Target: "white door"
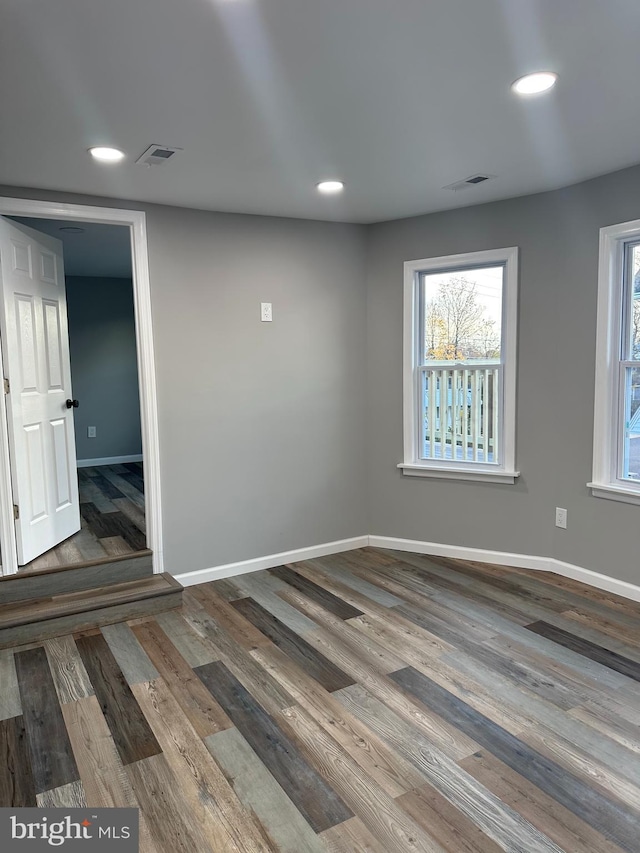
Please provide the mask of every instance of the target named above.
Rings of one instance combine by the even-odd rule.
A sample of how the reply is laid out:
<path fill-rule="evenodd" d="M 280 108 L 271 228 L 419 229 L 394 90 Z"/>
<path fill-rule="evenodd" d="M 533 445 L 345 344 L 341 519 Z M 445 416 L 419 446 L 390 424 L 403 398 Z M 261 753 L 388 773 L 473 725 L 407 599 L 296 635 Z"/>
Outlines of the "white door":
<path fill-rule="evenodd" d="M 6 396 L 12 485 L 16 515 L 16 539 L 19 565 L 24 565 L 79 530 L 80 522 L 73 411 L 67 404 L 72 398 L 65 284 L 61 241 L 0 216 L 0 329 L 5 377 L 10 385 Z"/>

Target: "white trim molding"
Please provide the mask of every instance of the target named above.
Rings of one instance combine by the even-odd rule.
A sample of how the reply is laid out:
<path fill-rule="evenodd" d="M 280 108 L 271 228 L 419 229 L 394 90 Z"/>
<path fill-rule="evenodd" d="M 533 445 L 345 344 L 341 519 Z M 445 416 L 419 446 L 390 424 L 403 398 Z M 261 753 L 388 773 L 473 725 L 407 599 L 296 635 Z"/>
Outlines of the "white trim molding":
<path fill-rule="evenodd" d="M 211 568 L 207 568 L 173 575 L 184 586 L 199 584 L 275 567 L 288 563 L 301 561 L 357 549 L 365 547 L 369 544 L 369 536 L 364 535 L 304 548 L 297 549 L 243 561 L 226 564 Z"/>
<path fill-rule="evenodd" d="M 625 308 L 625 245 L 640 240 L 640 219 L 600 229 L 597 317 L 594 418 L 593 461 L 592 481 L 587 484 L 593 496 L 640 505 L 640 482 L 622 479 L 621 448 L 622 439 L 624 390 L 622 386 L 621 369 L 624 365 L 623 331 L 624 319 L 630 300 Z"/>
<path fill-rule="evenodd" d="M 519 475 L 515 466 L 516 444 L 517 308 L 518 286 L 518 247 L 503 248 L 404 262 L 403 330 L 403 462 L 397 466 L 405 475 L 508 484 L 513 484 Z M 504 266 L 502 302 L 501 351 L 499 362 L 487 366 L 501 376 L 498 395 L 500 402 L 496 415 L 501 441 L 498 463 L 421 458 L 421 440 L 419 426 L 421 419 L 421 372 L 425 369 L 421 298 L 421 277 L 423 273 L 462 272 L 488 266 Z M 433 362 L 433 370 L 450 369 L 454 372 L 482 368 L 485 362 Z"/>
<path fill-rule="evenodd" d="M 107 457 L 102 457 L 98 458 L 77 460 L 76 464 L 78 468 L 100 466 L 128 463 L 143 462 L 143 454 L 133 454 L 135 455 L 130 455 Z"/>
<path fill-rule="evenodd" d="M 640 586 L 549 557 L 537 556 L 428 542 L 384 536 L 370 535 L 368 545 L 375 547 L 457 559 L 488 563 L 540 571 L 547 571 L 576 580 L 590 586 L 636 601 L 640 601 Z"/>
<path fill-rule="evenodd" d="M 163 555 L 160 465 L 155 366 L 145 212 L 141 211 L 5 197 L 0 197 L 0 215 L 66 220 L 122 225 L 129 228 L 131 239 L 135 320 L 140 397 L 143 454 L 145 463 L 145 508 L 148 547 L 153 551 L 153 569 L 156 574 L 164 571 Z M 4 395 L 0 394 L 0 545 L 2 553 L 2 574 L 7 575 L 16 573 L 18 569 L 13 513 L 13 499 L 11 485 L 8 436 Z"/>
<path fill-rule="evenodd" d="M 426 556 L 437 556 L 555 573 L 634 601 L 640 601 L 640 586 L 571 564 L 553 558 L 400 538 L 375 535 L 364 535 L 313 546 L 174 575 L 183 586 L 189 586 L 267 569 L 282 565 L 362 548 L 369 546 L 378 548 L 422 554 Z"/>
<path fill-rule="evenodd" d="M 519 471 L 507 471 L 500 469 L 494 470 L 470 470 L 466 468 L 457 469 L 453 467 L 449 468 L 442 468 L 434 466 L 425 467 L 425 465 L 400 463 L 396 466 L 402 470 L 404 475 L 431 478 L 441 478 L 457 480 L 463 480 L 469 482 L 491 482 L 499 484 L 513 484 L 520 473 Z"/>

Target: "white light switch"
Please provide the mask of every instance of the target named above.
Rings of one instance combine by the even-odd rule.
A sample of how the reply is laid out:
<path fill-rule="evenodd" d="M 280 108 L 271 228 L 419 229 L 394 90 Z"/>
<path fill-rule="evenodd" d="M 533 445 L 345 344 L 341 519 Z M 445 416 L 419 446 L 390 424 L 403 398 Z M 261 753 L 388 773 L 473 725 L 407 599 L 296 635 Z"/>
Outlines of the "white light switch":
<path fill-rule="evenodd" d="M 95 438 L 96 436 L 96 427 L 94 426 L 88 426 L 87 430 L 87 434 L 88 438 Z"/>
<path fill-rule="evenodd" d="M 261 305 L 261 320 L 264 322 L 271 322 L 273 319 L 272 307 L 272 303 L 268 302 L 262 302 Z"/>

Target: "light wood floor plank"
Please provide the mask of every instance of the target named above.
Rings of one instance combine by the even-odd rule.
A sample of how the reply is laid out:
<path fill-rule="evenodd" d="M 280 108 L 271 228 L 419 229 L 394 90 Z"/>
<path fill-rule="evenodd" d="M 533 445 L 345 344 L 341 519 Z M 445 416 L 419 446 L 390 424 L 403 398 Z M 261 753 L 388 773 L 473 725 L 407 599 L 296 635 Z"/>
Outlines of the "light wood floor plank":
<path fill-rule="evenodd" d="M 0 650 L 0 720 L 7 719 L 21 715 L 22 711 L 15 664 L 14 653 L 12 649 Z"/>
<path fill-rule="evenodd" d="M 106 640 L 109 647 L 129 685 L 154 680 L 159 674 L 146 652 L 142 647 L 132 629 L 126 624 L 121 623 L 113 625 L 103 626 L 101 632 Z"/>
<path fill-rule="evenodd" d="M 81 781 L 75 781 L 68 784 L 45 792 L 37 795 L 37 804 L 39 808 L 79 808 L 86 807 L 87 803 L 84 788 Z"/>
<path fill-rule="evenodd" d="M 210 644 L 207 646 L 199 635 L 187 622 L 179 611 L 167 611 L 157 615 L 155 619 L 175 647 L 191 667 L 195 667 L 209 663 L 219 659 Z"/>
<path fill-rule="evenodd" d="M 135 685 L 132 689 L 162 748 L 163 755 L 175 779 L 179 781 L 181 792 L 186 802 L 189 818 L 215 852 L 232 851 L 236 853 L 260 853 L 274 849 L 250 812 L 241 803 L 206 747 L 186 718 L 162 679 Z M 195 848 L 206 850 L 210 847 Z"/>
<path fill-rule="evenodd" d="M 93 695 L 94 691 L 72 635 L 63 636 L 44 641 L 44 646 L 60 703 L 62 704 L 75 701 Z"/>
<path fill-rule="evenodd" d="M 482 786 L 474 783 L 469 775 L 413 728 L 363 689 L 357 686 L 346 688 L 336 694 L 349 710 L 360 718 L 406 758 L 416 764 L 435 788 L 487 835 L 506 850 L 537 851 L 548 853 L 563 853 L 558 846 Z"/>

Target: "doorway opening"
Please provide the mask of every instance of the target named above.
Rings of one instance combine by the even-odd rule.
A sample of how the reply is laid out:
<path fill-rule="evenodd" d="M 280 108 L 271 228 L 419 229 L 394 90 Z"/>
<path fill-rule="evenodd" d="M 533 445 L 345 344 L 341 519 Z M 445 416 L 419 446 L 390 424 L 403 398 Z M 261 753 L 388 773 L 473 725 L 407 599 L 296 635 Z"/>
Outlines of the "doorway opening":
<path fill-rule="evenodd" d="M 144 213 L 0 198 L 0 228 L 4 229 L 2 372 L 7 379 L 0 414 L 0 467 L 5 475 L 0 496 L 0 526 L 3 575 L 137 557 L 153 553 L 153 572 L 163 572 L 162 560 L 155 385 Z M 26 275 L 9 280 L 14 267 Z M 35 295 L 30 295 L 28 277 L 34 281 Z M 37 415 L 38 393 L 44 407 Z M 54 257 L 60 252 L 60 275 Z"/>

